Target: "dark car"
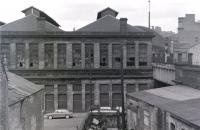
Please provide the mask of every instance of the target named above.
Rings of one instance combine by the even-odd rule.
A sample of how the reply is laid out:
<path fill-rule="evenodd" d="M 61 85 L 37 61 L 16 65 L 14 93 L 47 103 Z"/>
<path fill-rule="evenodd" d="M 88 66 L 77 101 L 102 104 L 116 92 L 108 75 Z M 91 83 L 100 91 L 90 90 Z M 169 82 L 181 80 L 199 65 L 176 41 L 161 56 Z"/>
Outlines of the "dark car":
<path fill-rule="evenodd" d="M 62 118 L 68 118 L 66 119 L 70 118 L 74 117 L 73 116 L 72 112 L 69 111 L 65 109 L 60 109 L 56 110 L 52 113 L 45 114 L 45 118 L 46 117 L 49 119 Z"/>

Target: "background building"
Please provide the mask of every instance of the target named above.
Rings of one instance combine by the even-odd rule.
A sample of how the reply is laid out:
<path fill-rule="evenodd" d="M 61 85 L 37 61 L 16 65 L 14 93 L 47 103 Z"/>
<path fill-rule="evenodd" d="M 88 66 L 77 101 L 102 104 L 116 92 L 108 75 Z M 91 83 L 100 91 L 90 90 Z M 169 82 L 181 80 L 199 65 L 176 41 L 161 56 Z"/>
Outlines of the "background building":
<path fill-rule="evenodd" d="M 124 87 L 125 93 L 148 89 L 152 87 L 152 69 L 151 65 L 152 51 L 152 39 L 153 35 L 150 31 L 134 26 L 129 25 L 126 18 L 116 19 L 118 12 L 110 8 L 107 8 L 99 12 L 98 11 L 97 20 L 76 31 L 70 32 L 65 32 L 59 28 L 59 24 L 45 13 L 33 7 L 31 7 L 21 11 L 27 15 L 23 18 L 1 26 L 1 54 L 9 67 L 9 70 L 37 84 L 45 85 L 45 111 L 49 112 L 59 108 L 66 108 L 75 112 L 87 111 L 93 103 L 95 105 L 116 107 L 121 105 L 120 64 L 123 58 L 124 76 Z M 121 50 L 123 50 L 123 55 L 121 59 Z"/>

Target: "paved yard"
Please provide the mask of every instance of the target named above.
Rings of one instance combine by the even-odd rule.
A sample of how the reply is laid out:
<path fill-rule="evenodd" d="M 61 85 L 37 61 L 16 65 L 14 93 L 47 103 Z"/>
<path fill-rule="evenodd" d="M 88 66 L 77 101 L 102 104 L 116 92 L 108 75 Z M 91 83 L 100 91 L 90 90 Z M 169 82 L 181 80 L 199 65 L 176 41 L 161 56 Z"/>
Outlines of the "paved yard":
<path fill-rule="evenodd" d="M 84 119 L 86 116 L 86 114 L 84 113 L 75 113 L 73 118 L 67 119 L 51 119 L 53 120 L 45 119 L 44 122 L 44 130 L 80 130 L 80 127 L 79 126 L 83 123 Z"/>

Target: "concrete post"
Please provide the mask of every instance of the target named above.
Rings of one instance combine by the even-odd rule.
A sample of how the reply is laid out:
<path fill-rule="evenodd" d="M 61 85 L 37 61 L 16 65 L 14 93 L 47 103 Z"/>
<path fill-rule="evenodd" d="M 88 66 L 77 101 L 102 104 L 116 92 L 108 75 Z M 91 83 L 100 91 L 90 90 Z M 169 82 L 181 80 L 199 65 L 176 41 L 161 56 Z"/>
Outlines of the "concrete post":
<path fill-rule="evenodd" d="M 127 68 L 127 45 L 124 41 L 123 45 L 124 43 L 123 48 L 123 68 Z"/>
<path fill-rule="evenodd" d="M 94 68 L 100 68 L 100 47 L 99 43 L 94 43 Z"/>
<path fill-rule="evenodd" d="M 72 58 L 72 44 L 70 43 L 68 43 L 66 47 L 67 51 L 66 52 L 66 60 L 67 64 L 66 62 L 67 68 L 72 68 L 72 61 L 73 63 Z"/>
<path fill-rule="evenodd" d="M 44 43 L 39 43 L 39 52 L 38 50 L 39 56 L 39 69 L 43 69 L 44 67 Z"/>
<path fill-rule="evenodd" d="M 85 43 L 81 43 L 81 67 L 84 68 L 85 68 L 85 59 L 86 61 L 85 52 Z"/>
<path fill-rule="evenodd" d="M 73 95 L 72 84 L 67 84 L 67 106 L 68 110 L 73 111 Z"/>
<path fill-rule="evenodd" d="M 29 48 L 29 43 L 27 41 L 25 44 L 25 68 L 28 69 L 29 69 L 29 51 L 30 53 Z"/>
<path fill-rule="evenodd" d="M 53 44 L 54 48 L 54 69 L 57 69 L 57 43 L 55 43 Z"/>
<path fill-rule="evenodd" d="M 16 68 L 16 43 L 10 43 L 10 68 Z"/>
<path fill-rule="evenodd" d="M 108 46 L 108 64 L 109 68 L 112 68 L 112 46 L 111 42 Z"/>
<path fill-rule="evenodd" d="M 54 84 L 54 106 L 55 110 L 58 109 L 58 85 L 56 84 Z"/>
<path fill-rule="evenodd" d="M 139 66 L 139 41 L 136 41 L 135 44 L 135 65 L 137 69 Z"/>

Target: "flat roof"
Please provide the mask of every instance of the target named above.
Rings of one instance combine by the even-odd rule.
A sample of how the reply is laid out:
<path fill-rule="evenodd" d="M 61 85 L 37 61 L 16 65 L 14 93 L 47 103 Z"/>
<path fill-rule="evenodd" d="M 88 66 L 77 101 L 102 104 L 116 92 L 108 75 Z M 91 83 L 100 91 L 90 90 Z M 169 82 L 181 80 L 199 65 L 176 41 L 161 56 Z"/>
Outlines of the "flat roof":
<path fill-rule="evenodd" d="M 152 89 L 134 93 L 128 94 L 127 94 L 129 99 L 130 98 L 140 100 L 144 102 L 158 107 L 164 110 L 169 112 L 176 117 L 180 117 L 179 118 L 184 120 L 197 126 L 200 127 L 200 90 L 181 85 L 176 85 L 174 86 L 164 87 L 162 88 Z"/>

